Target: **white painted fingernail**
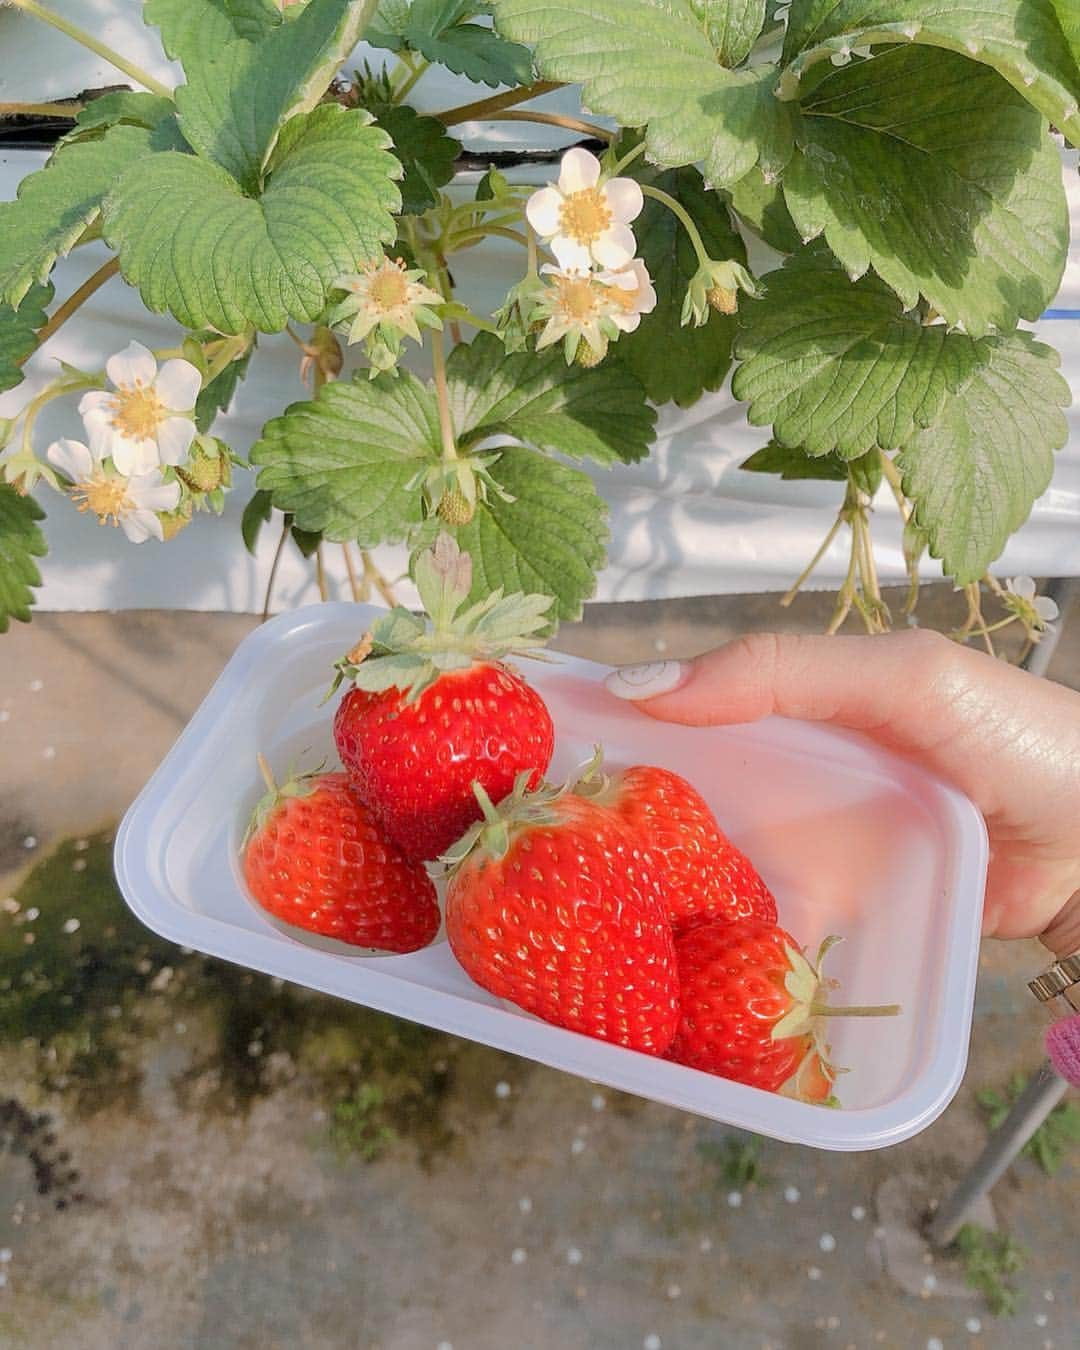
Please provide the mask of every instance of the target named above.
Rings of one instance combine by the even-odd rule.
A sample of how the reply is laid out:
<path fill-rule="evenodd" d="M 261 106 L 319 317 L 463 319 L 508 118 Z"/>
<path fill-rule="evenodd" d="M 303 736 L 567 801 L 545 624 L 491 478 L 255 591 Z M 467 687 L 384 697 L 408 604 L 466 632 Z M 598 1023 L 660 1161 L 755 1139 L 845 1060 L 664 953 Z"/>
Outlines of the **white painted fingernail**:
<path fill-rule="evenodd" d="M 677 661 L 662 661 L 629 666 L 614 670 L 605 679 L 604 683 L 609 692 L 622 699 L 634 701 L 644 700 L 673 691 L 685 681 L 689 668 L 685 663 Z"/>

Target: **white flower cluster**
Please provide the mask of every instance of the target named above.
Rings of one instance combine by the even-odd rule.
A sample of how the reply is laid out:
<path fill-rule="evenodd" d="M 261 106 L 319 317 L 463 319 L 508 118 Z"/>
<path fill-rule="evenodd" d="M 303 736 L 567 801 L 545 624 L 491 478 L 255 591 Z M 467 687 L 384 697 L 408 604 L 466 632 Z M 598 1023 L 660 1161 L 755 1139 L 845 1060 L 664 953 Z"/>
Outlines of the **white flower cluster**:
<path fill-rule="evenodd" d="M 562 339 L 567 360 L 582 359 L 581 344 L 594 362 L 603 358 L 609 340 L 637 328 L 641 317 L 654 309 L 657 297 L 644 263 L 635 257 L 636 241 L 631 225 L 643 208 L 643 193 L 635 179 L 617 177 L 604 179 L 601 162 L 587 150 L 575 146 L 562 157 L 558 181 L 531 194 L 525 208 L 529 224 L 554 255 L 557 265 L 543 264 L 539 272 L 550 279 L 537 296 L 534 321 L 543 324 L 536 343 L 538 351 Z"/>
<path fill-rule="evenodd" d="M 56 440 L 47 450 L 47 458 L 70 480 L 70 493 L 81 511 L 95 513 L 100 523 L 118 525 L 132 542 L 165 538 L 160 513 L 174 511 L 181 499 L 181 483 L 173 477 L 167 482 L 162 468 L 182 466 L 188 459 L 196 433 L 193 410 L 203 379 L 197 367 L 182 359 L 169 359 L 159 368 L 153 353 L 134 341 L 125 350 L 109 358 L 105 370 L 112 388 L 87 392 L 78 405 L 88 443 L 71 439 Z"/>

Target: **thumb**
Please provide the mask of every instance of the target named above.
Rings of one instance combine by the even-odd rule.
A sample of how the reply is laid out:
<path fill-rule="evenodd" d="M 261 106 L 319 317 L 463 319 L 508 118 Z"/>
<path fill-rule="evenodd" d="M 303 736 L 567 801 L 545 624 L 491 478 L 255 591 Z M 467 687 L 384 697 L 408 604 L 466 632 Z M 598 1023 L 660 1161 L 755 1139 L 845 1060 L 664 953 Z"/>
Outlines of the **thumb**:
<path fill-rule="evenodd" d="M 946 707 L 970 681 L 970 662 L 996 664 L 927 630 L 909 630 L 902 633 L 871 637 L 841 637 L 761 634 L 747 636 L 687 662 L 665 662 L 614 671 L 606 680 L 607 688 L 657 719 L 694 725 L 712 725 L 754 721 L 770 715 L 824 722 L 872 734 L 875 740 L 899 751 L 923 757 L 940 735 L 941 728 L 931 710 Z"/>

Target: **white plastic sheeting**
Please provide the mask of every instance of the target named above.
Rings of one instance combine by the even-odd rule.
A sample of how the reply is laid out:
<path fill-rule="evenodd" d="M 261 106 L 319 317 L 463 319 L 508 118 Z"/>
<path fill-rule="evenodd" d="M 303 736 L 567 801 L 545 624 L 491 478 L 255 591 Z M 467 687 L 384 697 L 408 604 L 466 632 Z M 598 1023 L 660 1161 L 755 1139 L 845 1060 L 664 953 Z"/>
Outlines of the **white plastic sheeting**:
<path fill-rule="evenodd" d="M 782 589 L 801 571 L 833 521 L 842 485 L 817 482 L 789 483 L 739 470 L 738 464 L 767 440 L 767 430 L 748 427 L 744 408 L 723 392 L 705 397 L 690 409 L 664 408 L 654 452 L 643 465 L 591 472 L 610 507 L 612 542 L 597 599 L 636 599 Z M 238 518 L 251 489 L 242 472 L 223 518 L 200 516 L 170 544 L 129 545 L 120 531 L 102 529 L 46 489 L 41 493 L 51 554 L 42 563 L 41 607 L 64 610 L 163 607 L 248 611 L 260 609 L 278 531 L 265 528 L 253 559 L 239 541 Z M 999 574 L 1080 575 L 1080 190 L 1076 154 L 1065 155 L 1073 222 L 1073 257 L 1055 308 L 1034 330 L 1060 351 L 1077 403 L 1070 412 L 1071 441 L 1059 457 L 1054 481 L 995 569 Z M 91 369 L 134 338 L 155 349 L 175 344 L 178 329 L 170 319 L 147 315 L 134 292 L 114 278 L 29 365 L 25 384 L 0 397 L 0 416 L 8 416 L 56 370 L 56 358 Z M 125 80 L 106 63 L 13 10 L 0 10 L 0 101 L 54 98 Z M 233 409 L 215 428 L 236 450 L 247 450 L 264 421 L 304 394 L 298 378 L 297 350 L 288 337 L 264 338 Z M 170 84 L 179 78 L 139 20 L 139 0 L 55 0 L 54 6 Z M 522 266 L 514 251 L 496 245 L 466 255 L 455 267 L 455 278 L 474 303 L 491 307 Z M 874 529 L 879 567 L 886 581 L 904 577 L 899 518 L 886 489 L 876 504 Z M 548 130 L 519 122 L 459 128 L 470 148 L 553 143 Z M 317 599 L 313 569 L 290 545 L 279 572 L 274 608 Z M 418 105 L 431 111 L 482 96 L 487 90 L 432 70 L 415 90 Z M 0 200 L 14 196 L 20 179 L 44 163 L 40 152 L 0 151 Z M 56 268 L 57 293 L 64 296 L 102 263 L 105 253 L 93 244 Z M 48 406 L 37 424 L 40 442 L 81 431 L 73 400 Z M 811 584 L 834 585 L 847 569 L 847 543 L 836 539 Z M 345 597 L 345 571 L 338 548 L 326 549 L 331 591 Z M 389 576 L 402 571 L 404 551 L 387 549 L 377 559 Z M 548 96 L 538 107 L 576 109 L 571 90 Z"/>

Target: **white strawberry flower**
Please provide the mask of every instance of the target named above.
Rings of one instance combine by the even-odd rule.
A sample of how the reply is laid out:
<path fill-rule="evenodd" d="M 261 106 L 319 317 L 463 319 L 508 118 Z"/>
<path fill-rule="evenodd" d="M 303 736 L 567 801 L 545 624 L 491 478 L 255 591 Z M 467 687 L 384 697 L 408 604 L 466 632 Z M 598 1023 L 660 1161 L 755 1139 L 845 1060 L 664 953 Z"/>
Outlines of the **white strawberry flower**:
<path fill-rule="evenodd" d="M 558 182 L 532 193 L 526 205 L 527 220 L 539 237 L 549 245 L 560 267 L 565 270 L 587 271 L 594 265 L 616 271 L 628 265 L 637 250 L 630 224 L 643 209 L 643 195 L 639 184 L 631 178 L 616 177 L 601 182 L 601 165 L 596 156 L 579 147 L 573 147 L 562 157 Z"/>
<path fill-rule="evenodd" d="M 530 322 L 544 325 L 537 338 L 536 349 L 540 351 L 560 340 L 564 340 L 567 363 L 573 360 L 582 340 L 598 358 L 606 352 L 608 336 L 618 336 L 611 326 L 621 310 L 614 288 L 600 281 L 595 273 L 579 269 L 564 269 L 545 263 L 539 271 L 550 279 L 539 296 L 536 307 L 530 315 Z"/>
<path fill-rule="evenodd" d="M 157 513 L 175 510 L 180 500 L 181 488 L 178 482 L 164 482 L 160 469 L 155 467 L 147 472 L 128 476 L 104 465 L 103 458 L 82 442 L 61 438 L 48 447 L 47 457 L 71 482 L 70 493 L 79 510 L 97 515 L 99 523 L 120 526 L 131 543 L 140 543 L 151 537 L 163 540 L 163 526 Z"/>
<path fill-rule="evenodd" d="M 1026 631 L 1028 638 L 1033 642 L 1038 642 L 1042 635 L 1059 616 L 1059 607 L 1052 598 L 1038 595 L 1035 581 L 1029 576 L 1017 576 L 1007 581 L 1005 593 L 1001 597 L 1004 604 L 1020 621 Z"/>
<path fill-rule="evenodd" d="M 608 286 L 611 292 L 610 297 L 615 307 L 611 317 L 613 323 L 621 332 L 634 332 L 640 324 L 641 316 L 652 312 L 658 300 L 646 267 L 641 259 L 633 258 L 627 267 L 615 272 L 604 270 L 596 274 L 596 280 Z"/>
<path fill-rule="evenodd" d="M 154 355 L 138 342 L 131 342 L 125 350 L 108 358 L 105 371 L 114 389 L 89 391 L 78 404 L 91 450 L 98 459 L 110 458 L 121 475 L 144 475 L 161 465 L 179 465 L 185 461 L 196 431 L 192 413 L 203 380 L 197 367 L 182 359 L 169 359 L 159 368 Z"/>

